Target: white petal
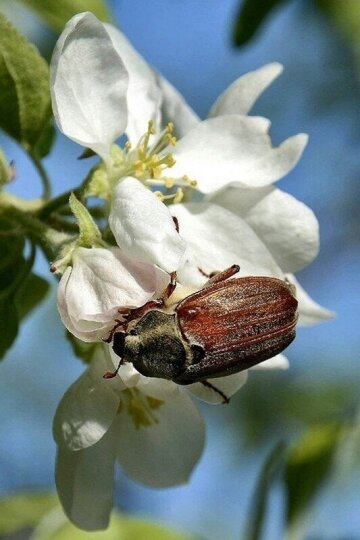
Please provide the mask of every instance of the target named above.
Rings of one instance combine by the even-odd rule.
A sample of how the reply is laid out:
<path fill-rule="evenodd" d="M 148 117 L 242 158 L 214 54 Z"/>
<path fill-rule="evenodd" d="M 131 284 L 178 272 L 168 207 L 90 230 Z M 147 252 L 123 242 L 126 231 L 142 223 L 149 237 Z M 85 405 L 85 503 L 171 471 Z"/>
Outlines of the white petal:
<path fill-rule="evenodd" d="M 119 378 L 111 379 L 103 379 L 103 374 L 107 371 L 112 369 L 111 363 L 106 361 L 103 351 L 104 345 L 96 355 L 91 365 L 71 387 L 65 393 L 57 409 L 54 420 L 54 437 L 57 444 L 70 450 L 75 451 L 89 447 L 98 442 L 106 434 L 114 419 L 120 402 L 119 393 L 125 387 Z"/>
<path fill-rule="evenodd" d="M 229 186 L 208 199 L 212 202 L 220 205 L 230 210 L 244 219 L 262 240 L 284 272 L 294 272 L 309 264 L 316 257 L 319 247 L 319 229 L 317 220 L 312 210 L 292 196 L 271 186 L 255 189 L 235 187 Z"/>
<path fill-rule="evenodd" d="M 229 115 L 209 119 L 202 122 L 180 139 L 172 152 L 177 163 L 169 171 L 169 175 L 175 177 L 187 176 L 198 181 L 198 189 L 204 193 L 215 191 L 229 184 L 236 184 L 246 187 L 256 188 L 267 185 L 285 176 L 296 164 L 300 157 L 307 142 L 307 137 L 304 133 L 288 138 L 278 148 L 273 148 L 268 133 L 270 122 L 264 118 L 235 115 Z"/>
<path fill-rule="evenodd" d="M 208 379 L 208 382 L 225 395 L 228 399 L 242 387 L 246 383 L 248 375 L 247 370 L 227 376 Z M 188 385 L 185 388 L 192 394 L 204 401 L 211 404 L 224 404 L 224 398 L 216 390 L 209 388 L 200 382 Z"/>
<path fill-rule="evenodd" d="M 235 264 L 240 264 L 240 272 L 239 277 L 249 275 L 264 275 L 282 278 L 283 274 L 266 247 L 244 220 L 224 208 L 217 205 L 206 203 L 190 203 L 169 206 L 171 213 L 178 218 L 181 236 L 187 241 L 188 247 L 184 264 L 178 271 L 178 277 L 181 284 L 201 286 L 207 279 L 200 273 L 199 268 L 208 274 L 214 271 L 221 271 Z"/>
<path fill-rule="evenodd" d="M 275 62 L 266 65 L 254 71 L 247 73 L 239 78 L 228 87 L 219 97 L 212 107 L 209 113 L 209 117 L 231 114 L 248 114 L 254 103 L 267 87 L 282 73 L 283 69 L 281 64 Z"/>
<path fill-rule="evenodd" d="M 162 101 L 161 105 L 162 119 L 162 124 L 163 126 L 169 122 L 173 122 L 174 124 L 175 135 L 179 138 L 183 136 L 200 122 L 199 116 L 192 110 L 183 97 L 165 78 L 158 74 L 158 84 L 162 92 Z"/>
<path fill-rule="evenodd" d="M 161 91 L 157 82 L 157 76 L 154 71 L 134 48 L 123 34 L 118 29 L 106 23 L 105 27 L 111 38 L 115 49 L 121 58 L 129 75 L 129 83 L 127 96 L 128 114 L 128 123 L 126 129 L 127 136 L 132 142 L 136 144 L 140 138 L 147 130 L 149 120 L 153 120 L 157 125 L 160 115 Z"/>
<path fill-rule="evenodd" d="M 67 268 L 61 279 L 58 290 L 58 306 L 62 320 L 69 331 L 84 341 L 96 341 L 104 337 L 108 329 L 112 327 L 114 318 L 116 318 L 119 307 L 139 307 L 148 301 L 158 289 L 163 289 L 168 281 L 168 276 L 153 265 L 134 261 L 128 258 L 117 248 L 110 249 L 96 248 L 89 249 L 80 247 L 74 252 L 72 269 Z"/>
<path fill-rule="evenodd" d="M 77 320 L 72 318 L 72 295 L 67 295 L 67 288 L 72 275 L 72 267 L 67 267 L 62 276 L 57 291 L 57 305 L 61 319 L 64 325 L 73 335 L 86 342 L 91 342 L 98 341 L 107 334 L 109 326 L 109 322 L 105 323 L 95 319 L 91 321 L 87 320 Z"/>
<path fill-rule="evenodd" d="M 117 376 L 115 379 L 119 378 L 124 386 L 124 387 L 129 388 L 133 387 L 137 385 L 141 376 L 139 372 L 135 369 L 131 363 L 127 362 L 121 366 Z M 109 371 L 117 368 L 119 364 L 120 358 L 113 350 L 110 343 L 109 349 L 110 357 L 113 365 Z"/>
<path fill-rule="evenodd" d="M 135 480 L 146 485 L 159 488 L 186 483 L 201 455 L 204 446 L 205 430 L 203 420 L 197 408 L 188 395 L 183 391 L 179 391 L 166 401 L 158 408 L 153 410 L 153 414 L 158 423 L 136 428 L 131 418 L 124 409 L 118 417 L 118 427 L 119 433 L 124 434 L 118 441 L 118 458 L 122 467 L 126 473 Z"/>
<path fill-rule="evenodd" d="M 56 467 L 56 484 L 59 497 L 65 513 L 72 523 L 78 527 L 89 531 L 102 530 L 107 528 L 113 504 L 115 449 L 114 433 L 111 429 L 98 443 L 86 449 L 75 452 L 62 448 L 58 448 Z"/>
<path fill-rule="evenodd" d="M 159 399 L 164 400 L 168 400 L 170 401 L 177 396 L 179 390 L 177 384 L 169 380 L 168 380 L 140 375 L 136 388 L 148 396 Z"/>
<path fill-rule="evenodd" d="M 267 370 L 278 369 L 283 370 L 288 369 L 289 365 L 289 361 L 283 354 L 279 354 L 274 357 L 264 361 L 250 368 L 250 370 Z"/>
<path fill-rule="evenodd" d="M 299 283 L 296 278 L 291 273 L 286 276 L 296 287 L 296 296 L 299 303 L 299 308 L 298 306 L 299 314 L 299 324 L 304 326 L 308 326 L 320 323 L 326 321 L 335 317 L 337 315 L 335 313 L 324 308 L 314 301 L 306 292 Z"/>
<path fill-rule="evenodd" d="M 74 141 L 97 152 L 103 159 L 107 159 L 110 146 L 124 131 L 127 121 L 126 93 L 128 84 L 128 75 L 123 63 L 116 51 L 109 36 L 104 27 L 90 12 L 75 15 L 67 24 L 56 45 L 51 62 L 51 91 L 54 114 L 60 130 Z"/>
<path fill-rule="evenodd" d="M 176 231 L 174 223 L 168 209 L 153 193 L 134 178 L 127 177 L 116 186 L 113 192 L 109 224 L 119 246 L 127 255 L 137 260 L 155 264 L 167 272 L 173 272 L 178 268 L 186 246 L 184 241 Z"/>

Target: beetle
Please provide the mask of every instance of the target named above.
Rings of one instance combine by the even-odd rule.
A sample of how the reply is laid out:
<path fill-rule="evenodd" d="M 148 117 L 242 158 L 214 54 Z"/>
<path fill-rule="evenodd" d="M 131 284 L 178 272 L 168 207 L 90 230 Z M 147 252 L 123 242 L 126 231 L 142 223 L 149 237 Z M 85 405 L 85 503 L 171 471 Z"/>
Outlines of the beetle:
<path fill-rule="evenodd" d="M 124 315 L 125 322 L 118 320 L 107 341 L 113 341 L 113 350 L 121 358 L 116 371 L 104 373 L 104 378 L 114 377 L 123 363 L 131 362 L 142 375 L 172 380 L 177 384 L 184 385 L 200 382 L 216 391 L 227 401 L 227 397 L 207 380 L 232 374 L 249 368 L 282 352 L 294 340 L 297 318 L 297 301 L 295 297 L 295 287 L 286 281 L 275 278 L 256 276 L 228 279 L 241 270 L 237 264 L 213 276 L 202 289 L 184 298 L 169 310 L 166 306 L 176 286 L 176 273 L 171 274 L 171 280 L 162 298 L 150 301 L 139 309 L 119 311 Z"/>

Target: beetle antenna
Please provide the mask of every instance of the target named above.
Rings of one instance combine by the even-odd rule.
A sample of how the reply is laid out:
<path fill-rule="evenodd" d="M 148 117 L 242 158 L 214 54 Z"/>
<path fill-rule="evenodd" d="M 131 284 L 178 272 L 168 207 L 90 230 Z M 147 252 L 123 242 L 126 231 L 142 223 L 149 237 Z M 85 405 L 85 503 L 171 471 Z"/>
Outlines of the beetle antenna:
<path fill-rule="evenodd" d="M 113 371 L 108 371 L 103 374 L 103 378 L 105 379 L 109 379 L 113 378 L 118 374 L 119 370 L 123 363 L 123 359 L 121 358 L 116 369 Z"/>
<path fill-rule="evenodd" d="M 223 398 L 223 404 L 227 404 L 231 401 L 230 400 L 222 391 L 212 384 L 210 383 L 206 380 L 202 381 L 200 381 L 205 387 L 209 388 L 214 391 L 218 394 Z"/>

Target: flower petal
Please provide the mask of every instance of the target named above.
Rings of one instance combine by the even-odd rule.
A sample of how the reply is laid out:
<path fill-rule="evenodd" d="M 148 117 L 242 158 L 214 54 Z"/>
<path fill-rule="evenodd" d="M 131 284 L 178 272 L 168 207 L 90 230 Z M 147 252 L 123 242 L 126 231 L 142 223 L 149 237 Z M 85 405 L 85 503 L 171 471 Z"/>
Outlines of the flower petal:
<path fill-rule="evenodd" d="M 206 386 L 200 382 L 192 384 L 186 386 L 186 389 L 192 394 L 204 401 L 211 404 L 224 404 L 224 399 L 220 393 L 224 394 L 228 399 L 242 387 L 246 383 L 248 375 L 247 370 L 223 377 L 209 379 L 208 382 L 216 388 L 219 392 L 207 386 Z"/>
<path fill-rule="evenodd" d="M 281 64 L 275 62 L 266 65 L 254 71 L 245 74 L 232 83 L 219 97 L 212 107 L 208 116 L 211 117 L 230 114 L 248 114 L 254 103 L 267 87 L 282 73 L 283 69 Z"/>
<path fill-rule="evenodd" d="M 167 286 L 168 276 L 153 265 L 134 261 L 125 256 L 119 249 L 89 248 L 78 247 L 73 256 L 73 268 L 66 270 L 61 279 L 58 290 L 58 307 L 62 320 L 69 331 L 84 341 L 96 341 L 104 337 L 108 329 L 112 327 L 119 307 L 138 307 L 144 304 L 154 295 L 155 291 L 162 290 Z"/>
<path fill-rule="evenodd" d="M 128 75 L 124 65 L 102 23 L 92 14 L 87 12 L 75 16 L 69 21 L 56 44 L 51 63 L 51 91 L 54 114 L 59 128 L 63 133 L 76 142 L 97 152 L 103 159 L 107 159 L 111 144 L 123 133 L 127 123 L 127 114 L 126 95 L 128 84 Z"/>
<path fill-rule="evenodd" d="M 296 286 L 296 296 L 299 303 L 299 319 L 298 323 L 303 326 L 309 326 L 323 322 L 333 318 L 337 315 L 333 312 L 324 308 L 314 301 L 306 292 L 295 277 L 294 275 L 288 273 L 287 279 Z"/>
<path fill-rule="evenodd" d="M 239 264 L 241 269 L 240 277 L 248 275 L 265 275 L 283 278 L 283 274 L 266 247 L 244 220 L 224 208 L 217 205 L 206 203 L 191 203 L 187 204 L 173 205 L 169 207 L 172 214 L 177 217 L 182 237 L 187 241 L 188 247 L 184 264 L 178 271 L 178 280 L 184 285 L 202 286 L 207 279 L 200 271 L 199 268 L 208 274 L 214 271 L 221 271 L 235 264 Z"/>
<path fill-rule="evenodd" d="M 141 426 L 136 428 L 131 418 L 125 410 L 120 413 L 117 420 L 119 433 L 123 433 L 124 437 L 119 437 L 118 452 L 118 458 L 122 467 L 126 473 L 135 480 L 146 485 L 159 488 L 186 483 L 192 471 L 200 457 L 204 446 L 205 430 L 203 420 L 197 408 L 188 395 L 183 391 L 179 389 L 153 412 L 157 422 L 149 426 Z"/>
<path fill-rule="evenodd" d="M 160 105 L 162 97 L 162 93 L 157 81 L 157 76 L 154 71 L 134 48 L 124 35 L 118 29 L 111 25 L 105 24 L 106 29 L 113 43 L 115 49 L 122 60 L 129 75 L 129 83 L 127 96 L 128 114 L 128 123 L 126 129 L 127 136 L 132 142 L 136 144 L 141 136 L 147 131 L 148 123 L 151 119 L 157 124 L 159 123 Z"/>
<path fill-rule="evenodd" d="M 289 365 L 289 361 L 283 354 L 279 354 L 275 356 L 274 357 L 264 361 L 248 369 L 253 370 L 267 370 L 278 369 L 283 370 L 288 369 Z"/>
<path fill-rule="evenodd" d="M 101 346 L 90 366 L 70 388 L 65 393 L 57 409 L 54 420 L 54 438 L 58 445 L 72 451 L 84 449 L 98 442 L 106 434 L 114 419 L 120 402 L 119 393 L 125 387 L 119 378 L 108 380 L 102 377 L 105 372 L 112 369 L 111 363 L 106 360 L 103 348 Z"/>
<path fill-rule="evenodd" d="M 235 187 L 228 186 L 207 200 L 227 208 L 245 220 L 261 239 L 267 247 L 276 261 L 284 272 L 295 272 L 307 265 L 316 257 L 319 249 L 319 229 L 317 220 L 312 210 L 289 194 L 271 186 L 255 189 Z"/>
<path fill-rule="evenodd" d="M 148 377 L 140 375 L 136 388 L 146 395 L 155 398 L 163 400 L 171 400 L 172 398 L 176 398 L 179 390 L 178 385 L 172 381 L 153 377 Z"/>
<path fill-rule="evenodd" d="M 135 387 L 138 383 L 141 376 L 139 372 L 135 369 L 132 363 L 127 362 L 127 363 L 122 364 L 115 379 L 120 378 L 124 388 L 128 388 Z M 120 358 L 114 351 L 110 343 L 109 350 L 110 356 L 113 366 L 109 371 L 111 371 L 118 368 L 120 360 Z"/>
<path fill-rule="evenodd" d="M 113 192 L 111 210 L 109 218 L 110 227 L 120 248 L 129 256 L 137 260 L 155 264 L 167 272 L 174 272 L 178 267 L 186 247 L 185 242 L 177 232 L 171 216 L 166 206 L 159 200 L 155 194 L 145 187 L 136 179 L 127 177 L 116 186 Z"/>
<path fill-rule="evenodd" d="M 209 119 L 200 123 L 182 138 L 171 151 L 176 161 L 175 165 L 169 170 L 170 176 L 179 177 L 186 175 L 198 181 L 198 189 L 204 193 L 208 193 L 220 189 L 226 185 L 235 183 L 244 187 L 258 188 L 267 185 L 285 176 L 296 164 L 300 158 L 307 141 L 307 137 L 304 133 L 288 138 L 278 148 L 273 148 L 268 133 L 270 123 L 266 118 L 235 115 L 229 115 Z"/>
<path fill-rule="evenodd" d="M 72 523 L 82 529 L 90 531 L 107 529 L 113 504 L 115 449 L 115 434 L 113 430 L 109 430 L 107 434 L 96 444 L 86 449 L 76 452 L 63 448 L 58 448 L 56 466 L 56 484 L 59 497 L 65 513 Z"/>
<path fill-rule="evenodd" d="M 162 126 L 166 125 L 169 121 L 174 123 L 175 135 L 179 138 L 183 136 L 200 122 L 200 118 L 191 108 L 180 93 L 172 86 L 170 82 L 160 75 L 157 76 L 158 85 L 162 92 L 162 101 L 161 105 L 162 121 Z"/>

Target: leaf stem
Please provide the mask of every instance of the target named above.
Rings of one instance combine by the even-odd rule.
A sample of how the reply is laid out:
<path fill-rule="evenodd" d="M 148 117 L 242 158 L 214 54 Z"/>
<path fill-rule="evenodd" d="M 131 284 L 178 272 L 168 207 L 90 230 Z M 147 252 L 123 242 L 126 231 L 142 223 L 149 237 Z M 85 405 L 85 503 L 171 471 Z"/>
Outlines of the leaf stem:
<path fill-rule="evenodd" d="M 2 207 L 2 215 L 18 225 L 21 225 L 32 241 L 39 245 L 49 261 L 53 261 L 55 258 L 60 244 L 68 239 L 68 236 L 51 228 L 35 216 L 20 210 L 11 205 Z"/>
<path fill-rule="evenodd" d="M 37 170 L 43 185 L 43 190 L 42 199 L 48 201 L 51 197 L 51 183 L 47 173 L 41 161 L 34 153 L 31 152 L 27 152 Z"/>
<path fill-rule="evenodd" d="M 76 197 L 81 199 L 81 188 L 76 189 L 67 191 L 52 199 L 47 202 L 37 213 L 38 218 L 47 219 L 53 212 L 69 203 L 70 194 L 74 193 Z"/>
<path fill-rule="evenodd" d="M 0 299 L 9 298 L 16 292 L 23 283 L 26 278 L 31 271 L 34 264 L 36 253 L 36 248 L 35 243 L 31 240 L 31 250 L 30 254 L 21 270 L 16 276 L 10 287 L 9 287 L 4 291 L 0 294 Z"/>

